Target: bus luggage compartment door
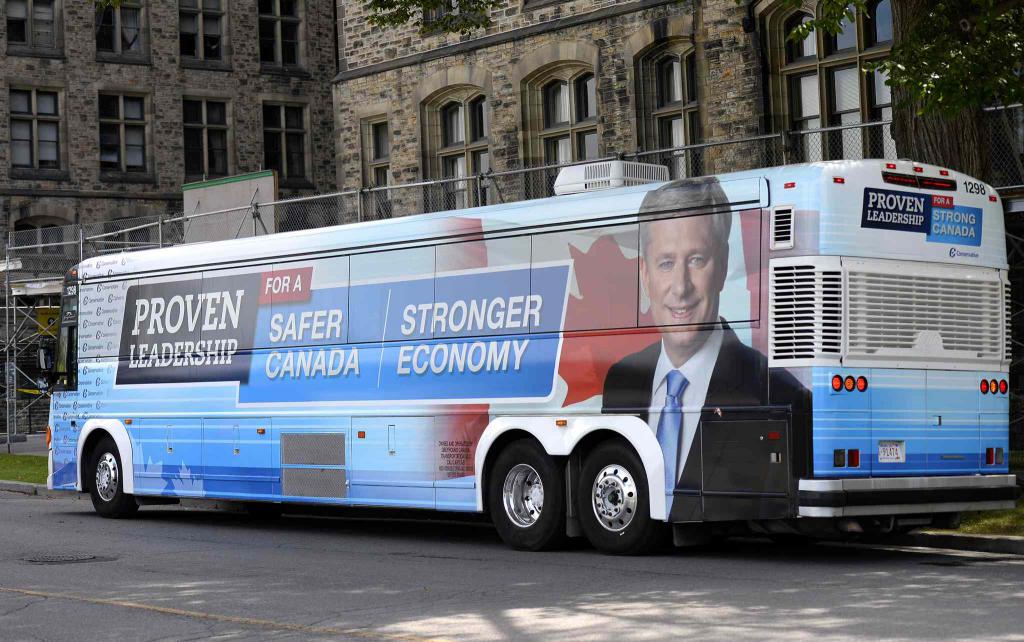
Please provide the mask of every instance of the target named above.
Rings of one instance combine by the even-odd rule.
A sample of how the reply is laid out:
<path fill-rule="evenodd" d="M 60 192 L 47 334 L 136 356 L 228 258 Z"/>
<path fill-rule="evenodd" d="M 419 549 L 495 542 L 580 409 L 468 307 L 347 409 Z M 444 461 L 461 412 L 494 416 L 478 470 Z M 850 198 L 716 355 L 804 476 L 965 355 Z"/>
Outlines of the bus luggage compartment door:
<path fill-rule="evenodd" d="M 353 417 L 352 422 L 352 457 L 350 499 L 355 503 L 371 505 L 435 508 L 434 471 L 435 432 L 433 417 Z"/>
<path fill-rule="evenodd" d="M 273 470 L 273 447 L 270 420 L 265 418 L 233 418 L 229 419 L 203 419 L 203 454 L 205 490 L 212 493 L 269 495 L 273 491 L 272 484 L 279 478 Z"/>
<path fill-rule="evenodd" d="M 786 518 L 792 513 L 790 500 L 791 480 L 790 419 L 788 410 L 762 408 L 737 410 L 704 410 L 699 430 L 702 458 L 702 480 L 703 518 L 708 521 Z"/>

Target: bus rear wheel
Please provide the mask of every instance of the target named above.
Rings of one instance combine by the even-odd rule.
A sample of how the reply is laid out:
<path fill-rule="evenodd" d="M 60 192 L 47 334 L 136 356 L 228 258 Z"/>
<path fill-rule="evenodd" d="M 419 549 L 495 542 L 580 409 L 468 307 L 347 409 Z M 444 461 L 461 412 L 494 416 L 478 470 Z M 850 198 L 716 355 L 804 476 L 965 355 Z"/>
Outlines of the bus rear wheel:
<path fill-rule="evenodd" d="M 101 516 L 109 518 L 119 518 L 131 516 L 138 511 L 139 506 L 134 497 L 125 493 L 123 484 L 125 472 L 119 452 L 114 441 L 109 436 L 101 439 L 92 452 L 89 470 L 89 491 L 94 508 Z"/>
<path fill-rule="evenodd" d="M 491 468 L 488 489 L 488 504 L 492 522 L 504 542 L 514 549 L 535 551 L 556 548 L 564 543 L 566 535 L 566 507 L 564 475 L 556 463 L 536 441 L 520 440 L 510 444 L 501 451 Z"/>
<path fill-rule="evenodd" d="M 669 533 L 668 525 L 650 518 L 648 484 L 642 462 L 637 454 L 621 441 L 608 441 L 597 446 L 584 460 L 577 488 L 577 510 L 583 532 L 594 547 L 605 553 L 624 555 L 646 554 L 666 544 Z"/>

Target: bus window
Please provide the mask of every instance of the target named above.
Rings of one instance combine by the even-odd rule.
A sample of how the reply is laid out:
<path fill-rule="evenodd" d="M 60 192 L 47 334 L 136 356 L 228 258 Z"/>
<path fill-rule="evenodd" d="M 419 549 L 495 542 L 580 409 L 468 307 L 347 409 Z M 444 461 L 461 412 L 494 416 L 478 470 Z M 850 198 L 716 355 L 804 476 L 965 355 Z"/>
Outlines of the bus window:
<path fill-rule="evenodd" d="M 530 301 L 530 267 L 531 245 L 529 237 L 521 236 L 443 245 L 437 247 L 437 275 L 435 280 L 436 302 L 430 322 L 434 337 L 464 337 L 527 333 L 540 317 L 539 302 Z"/>
<path fill-rule="evenodd" d="M 431 336 L 431 330 L 425 319 L 434 302 L 435 247 L 420 247 L 355 255 L 351 257 L 351 280 L 349 300 L 351 318 L 349 343 L 366 343 L 427 338 Z"/>
<path fill-rule="evenodd" d="M 572 267 L 564 331 L 634 328 L 637 324 L 638 276 L 637 258 L 638 252 L 638 225 L 625 225 L 538 234 L 533 237 L 532 266 L 532 287 L 535 295 L 551 280 L 544 273 L 551 270 L 553 265 L 570 263 Z M 541 332 L 558 328 L 541 328 Z"/>
<path fill-rule="evenodd" d="M 735 327 L 758 318 L 759 285 L 759 256 L 745 257 L 745 251 L 758 252 L 757 243 L 745 243 L 740 223 L 741 213 L 723 212 L 719 213 L 645 220 L 640 225 L 640 326 L 712 326 L 724 321 Z"/>
<path fill-rule="evenodd" d="M 77 390 L 77 348 L 78 302 L 79 287 L 77 283 L 64 285 L 62 301 L 60 328 L 57 340 L 57 349 L 54 367 L 55 383 L 62 385 L 65 390 Z"/>

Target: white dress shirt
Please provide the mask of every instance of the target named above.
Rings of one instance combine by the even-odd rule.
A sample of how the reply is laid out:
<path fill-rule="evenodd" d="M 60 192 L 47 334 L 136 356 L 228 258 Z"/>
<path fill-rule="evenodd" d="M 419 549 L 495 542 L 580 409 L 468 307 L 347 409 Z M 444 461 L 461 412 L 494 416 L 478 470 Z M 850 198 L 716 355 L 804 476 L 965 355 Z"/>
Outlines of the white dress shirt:
<path fill-rule="evenodd" d="M 707 394 L 711 377 L 717 361 L 723 338 L 722 328 L 715 328 L 706 340 L 701 348 L 680 367 L 675 368 L 667 355 L 663 343 L 654 376 L 649 414 L 649 425 L 656 434 L 660 418 L 666 399 L 666 378 L 669 370 L 676 369 L 689 381 L 680 400 L 683 413 L 681 443 L 676 470 L 676 482 L 681 474 L 693 441 Z"/>

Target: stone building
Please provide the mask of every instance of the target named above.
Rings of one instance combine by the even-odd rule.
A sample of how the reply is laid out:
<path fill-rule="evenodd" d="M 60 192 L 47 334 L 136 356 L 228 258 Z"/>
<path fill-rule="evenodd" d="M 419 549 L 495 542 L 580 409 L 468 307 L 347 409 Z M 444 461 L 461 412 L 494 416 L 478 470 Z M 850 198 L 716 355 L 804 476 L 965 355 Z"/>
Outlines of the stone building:
<path fill-rule="evenodd" d="M 880 75 L 859 73 L 864 62 L 884 57 L 892 45 L 891 0 L 876 0 L 835 38 L 816 33 L 803 43 L 786 43 L 784 33 L 816 10 L 811 0 L 800 10 L 783 9 L 777 0 L 509 0 L 491 12 L 492 27 L 469 36 L 440 34 L 421 36 L 412 28 L 382 30 L 370 27 L 362 1 L 339 1 L 339 73 L 335 85 L 338 185 L 348 188 L 463 176 L 720 141 L 734 141 L 766 134 L 888 120 L 890 95 Z M 888 126 L 795 136 L 766 160 L 765 140 L 655 156 L 677 176 L 742 169 L 766 162 L 878 156 L 894 150 Z M 463 203 L 490 197 L 472 194 Z"/>
<path fill-rule="evenodd" d="M 72 223 L 88 224 L 180 211 L 183 183 L 268 168 L 277 169 L 283 195 L 332 190 L 335 186 L 334 143 L 330 81 L 337 72 L 335 4 L 330 0 L 180 0 L 173 2 L 122 0 L 117 7 L 97 10 L 93 2 L 65 0 L 0 0 L 0 37 L 0 213 L 9 230 L 28 230 Z"/>

